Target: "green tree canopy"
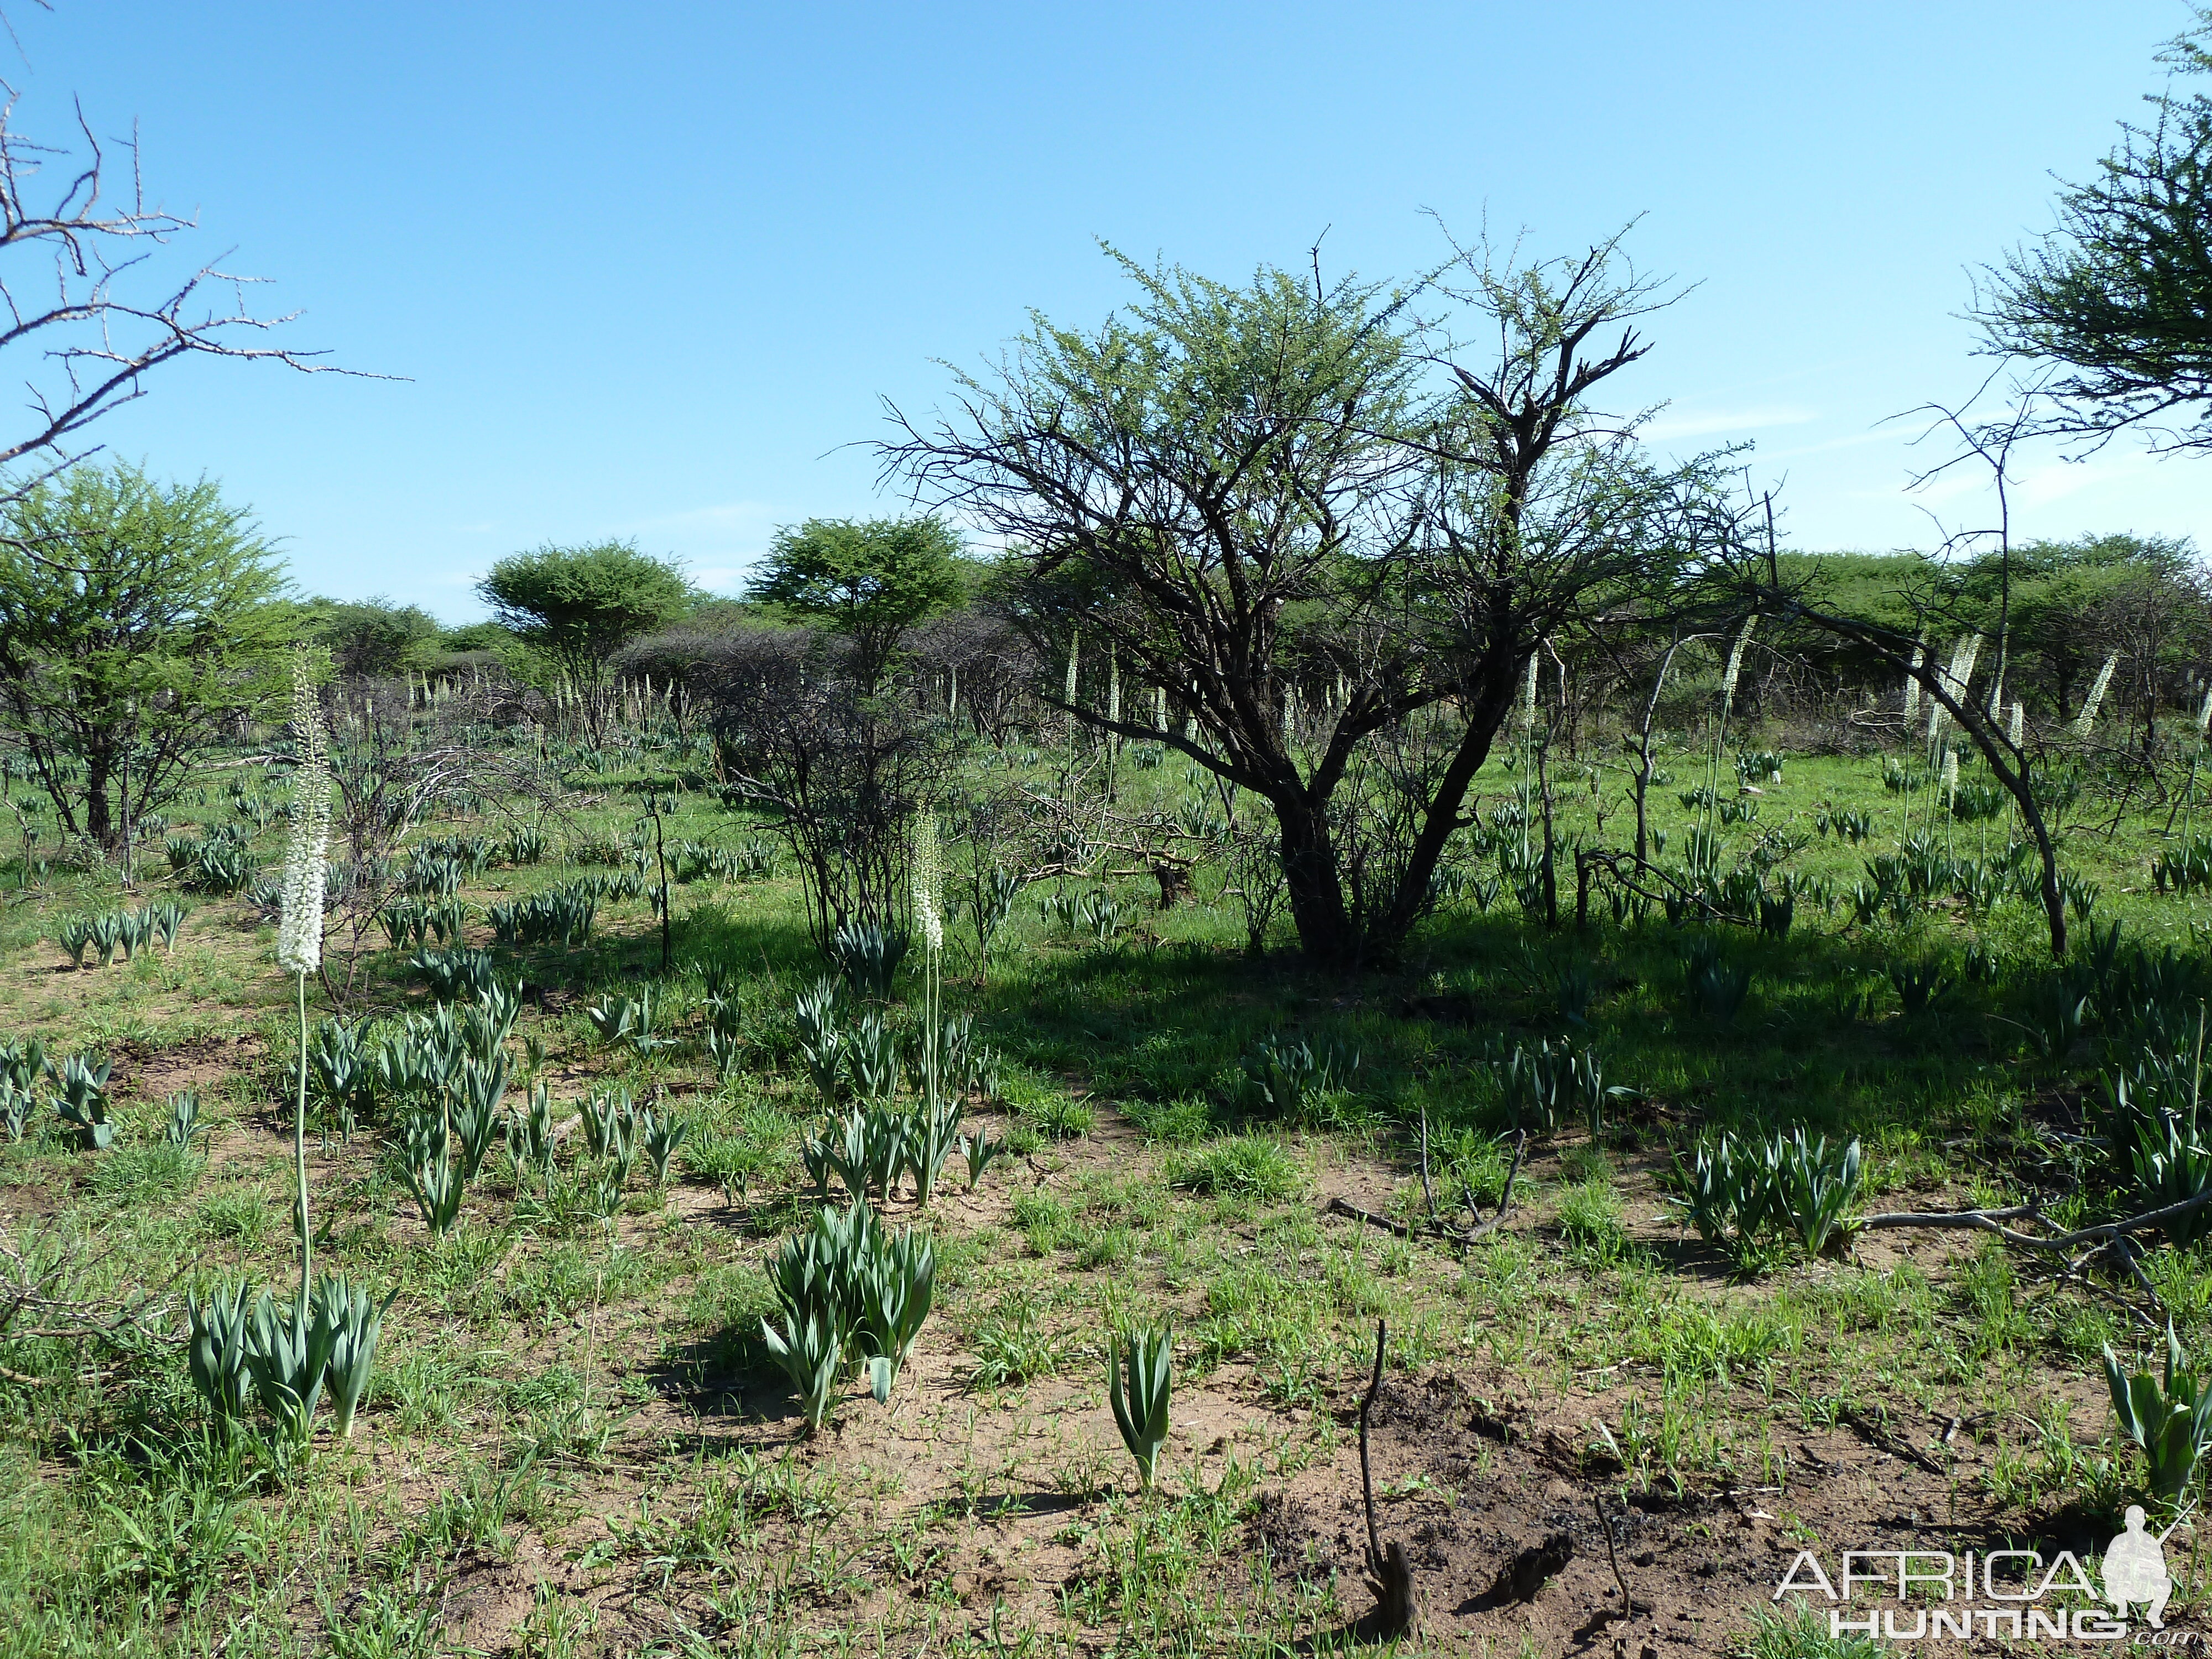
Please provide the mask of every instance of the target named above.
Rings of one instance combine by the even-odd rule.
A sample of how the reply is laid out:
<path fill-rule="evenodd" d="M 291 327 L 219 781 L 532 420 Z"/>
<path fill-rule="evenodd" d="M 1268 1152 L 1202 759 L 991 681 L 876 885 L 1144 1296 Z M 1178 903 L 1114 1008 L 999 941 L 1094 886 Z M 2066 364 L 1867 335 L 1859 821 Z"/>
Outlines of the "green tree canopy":
<path fill-rule="evenodd" d="M 511 630 L 498 623 L 483 622 L 441 629 L 438 643 L 442 653 L 451 655 L 484 652 L 495 653 L 512 648 L 517 642 Z"/>
<path fill-rule="evenodd" d="M 214 481 L 164 484 L 124 463 L 78 466 L 6 503 L 0 558 L 0 724 L 27 754 L 68 831 L 112 846 L 128 826 L 172 795 L 197 751 L 232 722 L 280 702 L 289 689 L 289 637 L 294 630 L 276 561 L 245 508 L 226 503 Z"/>
<path fill-rule="evenodd" d="M 879 683 L 904 632 L 914 624 L 954 605 L 963 594 L 959 538 L 939 518 L 925 517 L 862 520 L 817 520 L 777 531 L 764 568 L 749 589 L 749 597 L 800 622 L 827 626 L 853 640 L 857 678 L 871 690 Z"/>
<path fill-rule="evenodd" d="M 676 567 L 641 552 L 632 542 L 617 541 L 578 547 L 548 545 L 502 560 L 478 583 L 478 593 L 493 607 L 496 620 L 562 673 L 583 698 L 587 718 L 596 728 L 602 716 L 599 696 L 611 658 L 628 641 L 672 621 L 690 609 L 696 593 Z"/>
<path fill-rule="evenodd" d="M 1122 264 L 1139 295 L 1094 331 L 1058 326 L 1040 317 L 1005 359 L 957 382 L 955 411 L 883 448 L 887 465 L 1007 545 L 1003 604 L 1045 659 L 1073 660 L 1073 641 L 1111 662 L 1106 703 L 1083 696 L 1079 664 L 1047 696 L 1094 727 L 1166 744 L 1266 802 L 1274 817 L 1288 905 L 1307 953 L 1337 966 L 1377 959 L 1399 949 L 1427 906 L 1438 860 L 1540 643 L 1586 613 L 1668 581 L 1689 550 L 1686 503 L 1711 493 L 1712 465 L 1662 471 L 1593 403 L 1598 388 L 1646 351 L 1635 321 L 1662 301 L 1611 240 L 1570 258 L 1531 263 L 1463 252 L 1458 285 L 1435 283 L 1490 354 L 1462 362 L 1416 323 L 1402 295 L 1349 278 L 1326 289 L 1303 270 L 1263 268 L 1247 283 L 1223 283 L 1178 267 Z"/>
<path fill-rule="evenodd" d="M 359 601 L 343 601 L 324 598 L 308 600 L 303 609 L 304 633 L 329 651 L 335 672 L 343 677 L 385 677 L 429 665 L 441 653 L 441 628 L 435 619 L 418 606 L 399 605 L 381 595 Z"/>
<path fill-rule="evenodd" d="M 2102 438 L 2131 425 L 2183 424 L 2169 438 L 2177 448 L 2212 448 L 2212 97 L 2197 93 L 2150 96 L 2155 116 L 2148 126 L 2124 125 L 2122 140 L 2088 182 L 2068 186 L 2058 203 L 2058 226 L 2042 242 L 2014 252 L 1998 272 L 1977 315 L 1991 349 L 2049 367 L 2057 376 L 2047 387 L 2058 410 L 2043 430 Z M 2171 43 L 2160 61 L 2191 74 L 2212 70 L 2212 53 L 2203 43 L 2212 29 L 2212 9 L 2198 8 L 2198 28 Z"/>

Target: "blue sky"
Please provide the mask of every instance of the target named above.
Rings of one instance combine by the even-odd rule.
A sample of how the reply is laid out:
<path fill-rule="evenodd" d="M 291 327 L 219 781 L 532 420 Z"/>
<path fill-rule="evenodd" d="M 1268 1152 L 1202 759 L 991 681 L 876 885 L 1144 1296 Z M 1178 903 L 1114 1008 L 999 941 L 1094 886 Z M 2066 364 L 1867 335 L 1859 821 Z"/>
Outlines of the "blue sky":
<path fill-rule="evenodd" d="M 210 473 L 257 510 L 307 590 L 416 601 L 453 621 L 480 615 L 471 583 L 497 556 L 543 543 L 627 536 L 729 591 L 781 522 L 889 509 L 864 445 L 884 434 L 881 398 L 926 411 L 946 389 L 940 358 L 971 363 L 1022 329 L 1029 309 L 1089 325 L 1126 296 L 1096 239 L 1233 278 L 1263 261 L 1300 263 L 1320 232 L 1328 269 L 1399 276 L 1439 256 L 1432 210 L 1460 234 L 1524 232 L 1532 251 L 1569 251 L 1644 215 L 1629 244 L 1642 265 L 1699 285 L 1660 318 L 1631 397 L 1670 405 L 1652 431 L 1662 448 L 1751 440 L 1800 546 L 1919 546 L 1987 513 L 1969 482 L 1908 496 L 1913 426 L 1883 417 L 1973 388 L 1968 271 L 2050 223 L 2052 173 L 2083 177 L 2157 80 L 2151 52 L 2189 21 L 2174 0 L 1865 0 L 1853 7 L 1692 3 L 836 6 L 317 5 L 59 0 L 52 14 L 9 9 L 21 41 L 19 131 L 62 134 L 73 94 L 103 135 L 139 127 L 149 193 L 200 218 L 199 252 L 269 280 L 264 307 L 305 311 L 290 335 L 386 382 L 211 362 L 167 369 L 100 433 L 113 450 L 179 477 Z M 2125 530 L 2212 537 L 2212 462 L 2154 461 L 2123 446 L 2084 465 L 2031 456 L 2014 508 L 2021 534 Z"/>

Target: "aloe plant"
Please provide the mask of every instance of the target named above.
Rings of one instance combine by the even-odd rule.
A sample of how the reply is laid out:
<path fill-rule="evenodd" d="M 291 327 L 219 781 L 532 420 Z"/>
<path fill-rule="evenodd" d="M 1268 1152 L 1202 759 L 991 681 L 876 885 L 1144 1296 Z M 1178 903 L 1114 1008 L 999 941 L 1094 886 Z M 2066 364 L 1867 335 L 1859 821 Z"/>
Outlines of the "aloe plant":
<path fill-rule="evenodd" d="M 452 1158 L 451 1134 L 441 1121 L 426 1114 L 410 1121 L 400 1151 L 400 1178 L 414 1200 L 425 1224 L 434 1235 L 441 1235 L 451 1229 L 457 1218 L 465 1189 L 461 1170 Z"/>
<path fill-rule="evenodd" d="M 1243 1060 L 1243 1069 L 1258 1101 L 1275 1115 L 1297 1119 L 1316 1096 L 1348 1086 L 1361 1061 L 1358 1054 L 1327 1043 L 1318 1051 L 1305 1041 L 1275 1034 L 1261 1040 Z"/>
<path fill-rule="evenodd" d="M 340 1438 L 349 1438 L 357 1409 L 371 1380 L 383 1317 L 398 1291 L 380 1305 L 367 1291 L 340 1275 L 326 1275 L 318 1282 L 315 1293 L 317 1326 L 328 1332 L 330 1343 L 325 1376 L 333 1407 L 336 1431 Z"/>
<path fill-rule="evenodd" d="M 1785 1136 L 1741 1139 L 1727 1130 L 1700 1142 L 1686 1162 L 1678 1158 L 1674 1176 L 1676 1208 L 1711 1245 L 1740 1254 L 1770 1234 L 1790 1232 L 1808 1254 L 1818 1255 L 1855 1227 L 1850 1212 L 1860 1193 L 1863 1153 L 1856 1139 L 1832 1149 L 1826 1135 L 1809 1138 L 1802 1125 Z"/>
<path fill-rule="evenodd" d="M 82 915 L 72 915 L 64 919 L 58 927 L 58 940 L 70 955 L 74 968 L 81 969 L 84 967 L 84 953 L 94 939 L 90 919 Z"/>
<path fill-rule="evenodd" d="M 834 1403 L 836 1382 L 844 1366 L 847 1341 L 830 1310 L 817 1307 L 787 1318 L 781 1330 L 766 1320 L 762 1321 L 764 1344 L 793 1384 L 810 1431 L 819 1429 Z"/>
<path fill-rule="evenodd" d="M 248 1287 L 242 1282 L 228 1288 L 216 1287 L 204 1304 L 189 1291 L 185 1297 L 188 1373 L 194 1386 L 216 1414 L 218 1425 L 225 1428 L 245 1419 L 252 1382 L 246 1368 L 248 1306 Z"/>
<path fill-rule="evenodd" d="M 78 1128 L 87 1150 L 105 1151 L 112 1144 L 113 1127 L 107 1115 L 106 1086 L 110 1073 L 110 1062 L 73 1056 L 64 1061 L 59 1078 L 61 1091 L 53 1100 L 58 1116 Z"/>
<path fill-rule="evenodd" d="M 336 1112 L 349 1135 L 358 1112 L 368 1106 L 373 1092 L 373 1067 L 362 1038 L 361 1026 L 327 1018 L 317 1024 L 308 1051 L 309 1069 L 316 1094 Z"/>
<path fill-rule="evenodd" d="M 904 1067 L 898 1038 L 877 1010 L 864 1011 L 843 1034 L 842 1057 L 846 1080 L 852 1094 L 866 1102 L 887 1102 L 896 1095 Z"/>
<path fill-rule="evenodd" d="M 846 1039 L 842 1012 L 843 987 L 837 980 L 825 977 L 797 995 L 794 1010 L 799 1055 L 825 1106 L 834 1109 L 842 1097 L 845 1073 L 844 1052 Z"/>
<path fill-rule="evenodd" d="M 1520 1044 L 1501 1060 L 1493 1059 L 1501 1100 L 1514 1127 L 1534 1133 L 1547 1133 L 1559 1126 L 1571 1103 L 1575 1081 L 1575 1052 L 1570 1045 L 1541 1039 L 1532 1044 Z"/>
<path fill-rule="evenodd" d="M 960 1133 L 963 1111 L 957 1100 L 946 1100 L 933 1111 L 926 1108 L 910 1115 L 904 1146 L 904 1166 L 915 1181 L 918 1204 L 927 1208 L 945 1164 L 963 1143 Z"/>
<path fill-rule="evenodd" d="M 1909 1017 L 1917 1015 L 1937 1005 L 1952 982 L 1940 963 L 1893 960 L 1887 966 L 1887 975 L 1898 994 L 1904 1013 Z"/>
<path fill-rule="evenodd" d="M 669 1045 L 669 1039 L 654 1036 L 652 1030 L 656 1010 L 650 988 L 646 988 L 635 998 L 609 996 L 599 1004 L 587 1006 L 586 1016 L 604 1042 L 611 1047 L 627 1047 L 641 1057 L 647 1057 Z"/>
<path fill-rule="evenodd" d="M 204 1132 L 205 1127 L 198 1122 L 199 1103 L 197 1090 L 185 1090 L 167 1096 L 169 1115 L 162 1132 L 167 1144 L 189 1150 L 196 1135 Z"/>
<path fill-rule="evenodd" d="M 638 1114 L 626 1089 L 617 1088 L 610 1091 L 596 1092 L 580 1106 L 580 1120 L 587 1150 L 592 1157 L 623 1160 L 632 1157 L 638 1126 Z"/>
<path fill-rule="evenodd" d="M 31 1091 L 21 1087 L 10 1078 L 0 1073 L 0 1129 L 3 1129 L 10 1143 L 21 1141 L 35 1110 L 36 1097 Z"/>
<path fill-rule="evenodd" d="M 1573 1098 L 1580 1107 L 1588 1130 L 1594 1140 L 1602 1133 L 1606 1109 L 1614 1101 L 1633 1097 L 1634 1091 L 1624 1085 L 1607 1085 L 1604 1081 L 1602 1060 L 1595 1051 L 1585 1049 L 1573 1053 L 1570 1058 L 1568 1081 Z"/>
<path fill-rule="evenodd" d="M 170 899 L 149 907 L 144 914 L 167 953 L 173 954 L 176 939 L 186 915 L 184 906 Z"/>
<path fill-rule="evenodd" d="M 711 1018 L 705 1032 L 704 1048 L 719 1079 L 727 1080 L 736 1073 L 741 1059 L 744 1044 L 734 1023 L 726 1023 L 718 1015 Z"/>
<path fill-rule="evenodd" d="M 801 1160 L 818 1197 L 827 1200 L 833 1176 L 853 1197 L 865 1197 L 868 1192 L 866 1122 L 858 1110 L 826 1127 L 823 1133 L 810 1133 L 801 1144 Z"/>
<path fill-rule="evenodd" d="M 2130 1373 L 2108 1345 L 2104 1351 L 2104 1366 L 2115 1413 L 2123 1431 L 2144 1454 L 2151 1493 L 2177 1506 L 2194 1483 L 2205 1451 L 2212 1445 L 2212 1392 L 2183 1350 L 2170 1321 L 2166 1328 L 2163 1379 L 2155 1378 L 2147 1370 Z"/>
<path fill-rule="evenodd" d="M 910 945 L 908 933 L 872 921 L 848 921 L 836 931 L 830 951 L 846 981 L 857 994 L 879 1001 L 888 1000 L 896 972 Z"/>
<path fill-rule="evenodd" d="M 689 1121 L 673 1115 L 664 1116 L 648 1109 L 640 1115 L 637 1142 L 653 1167 L 656 1187 L 665 1187 L 672 1159 L 690 1133 Z"/>
<path fill-rule="evenodd" d="M 809 1228 L 787 1238 L 769 1269 L 769 1280 L 783 1315 L 779 1324 L 763 1321 L 763 1340 L 793 1382 L 811 1428 L 818 1427 L 834 1403 L 836 1385 L 857 1360 L 866 1360 L 872 1390 L 879 1401 L 886 1399 L 933 1304 L 934 1253 L 927 1236 L 909 1231 L 887 1234 L 866 1202 L 857 1200 L 842 1210 L 823 1206 Z"/>
<path fill-rule="evenodd" d="M 1861 1145 L 1855 1139 L 1832 1152 L 1825 1134 L 1808 1141 L 1802 1125 L 1787 1142 L 1777 1135 L 1769 1159 L 1773 1182 L 1773 1210 L 1778 1218 L 1787 1218 L 1808 1255 L 1820 1255 L 1834 1239 L 1847 1235 L 1852 1227 L 1849 1212 L 1859 1193 L 1862 1161 Z"/>
<path fill-rule="evenodd" d="M 496 1100 L 487 1102 L 463 1098 L 452 1103 L 448 1115 L 452 1140 L 459 1155 L 458 1173 L 464 1186 L 478 1179 L 486 1158 L 503 1137 L 507 1122 L 497 1109 Z"/>
<path fill-rule="evenodd" d="M 1006 1150 L 1005 1140 L 992 1141 L 980 1130 L 975 1133 L 962 1138 L 961 1149 L 967 1165 L 967 1188 L 972 1193 L 992 1162 Z"/>
<path fill-rule="evenodd" d="M 262 1407 L 293 1440 L 302 1443 L 308 1437 L 339 1334 L 330 1306 L 310 1295 L 283 1300 L 264 1289 L 253 1304 L 246 1326 L 245 1365 Z"/>
<path fill-rule="evenodd" d="M 33 1091 L 46 1079 L 55 1075 L 53 1063 L 39 1039 L 32 1038 L 14 1043 L 0 1043 L 0 1076 L 4 1076 L 26 1093 Z"/>
<path fill-rule="evenodd" d="M 478 949 L 462 948 L 446 950 L 423 950 L 410 959 L 409 966 L 422 975 L 434 997 L 441 1002 L 450 1002 L 465 996 L 479 999 L 496 982 L 494 964 L 489 953 Z"/>
<path fill-rule="evenodd" d="M 514 1114 L 508 1124 L 507 1139 L 509 1154 L 516 1168 L 518 1186 L 524 1172 L 531 1170 L 549 1176 L 553 1164 L 554 1135 L 549 1090 L 544 1083 L 532 1085 L 526 1111 Z"/>
<path fill-rule="evenodd" d="M 933 1304 L 934 1251 L 928 1237 L 907 1230 L 894 1236 L 883 1237 L 870 1260 L 860 1265 L 858 1326 L 869 1352 L 868 1368 L 872 1394 L 879 1402 L 886 1401 L 898 1374 L 911 1354 L 915 1340 Z"/>
<path fill-rule="evenodd" d="M 1159 1455 L 1168 1439 L 1171 1385 L 1171 1327 L 1164 1325 L 1133 1331 L 1126 1340 L 1110 1340 L 1108 1352 L 1108 1394 L 1120 1433 L 1138 1468 L 1141 1486 L 1148 1491 L 1155 1486 Z"/>
<path fill-rule="evenodd" d="M 1717 942 L 1705 936 L 1697 939 L 1685 956 L 1686 991 L 1692 1012 L 1723 1023 L 1733 1020 L 1749 993 L 1753 972 L 1748 963 L 1731 962 L 1723 956 Z"/>

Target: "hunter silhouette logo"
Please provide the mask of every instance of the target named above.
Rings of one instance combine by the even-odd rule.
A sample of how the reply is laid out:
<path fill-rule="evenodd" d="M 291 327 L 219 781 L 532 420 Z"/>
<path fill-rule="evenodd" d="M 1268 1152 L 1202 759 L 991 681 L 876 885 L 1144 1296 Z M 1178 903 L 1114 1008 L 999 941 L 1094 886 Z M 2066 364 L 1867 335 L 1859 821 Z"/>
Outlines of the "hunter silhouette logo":
<path fill-rule="evenodd" d="M 2164 1629 L 2162 1614 L 2173 1589 L 2162 1546 L 2175 1528 L 2154 1536 L 2145 1532 L 2145 1510 L 2139 1505 L 2130 1505 L 2124 1513 L 2125 1530 L 2112 1540 L 2104 1558 L 2103 1574 L 2106 1599 L 2113 1604 L 2115 1618 L 2125 1620 L 2130 1603 L 2144 1603 L 2147 1618 L 2154 1629 Z"/>
<path fill-rule="evenodd" d="M 2162 1547 L 2172 1530 L 2154 1535 L 2144 1529 L 2144 1510 L 2132 1506 L 2125 1515 L 2126 1530 L 2112 1539 L 2102 1565 L 2103 1591 L 2090 1568 L 2069 1550 L 2048 1558 L 2035 1549 L 2006 1548 L 1958 1553 L 1919 1549 L 1858 1549 L 1842 1552 L 1834 1575 L 1814 1550 L 1800 1550 L 1772 1593 L 1776 1602 L 1789 1595 L 1827 1602 L 1829 1633 L 1832 1638 L 1856 1636 L 1895 1643 L 1953 1640 L 2124 1642 L 2130 1638 L 2129 1611 L 2140 1607 L 2155 1633 L 2148 1638 L 2160 1646 L 2196 1644 L 2195 1632 L 2165 1631 L 2162 1616 L 2175 1589 Z"/>

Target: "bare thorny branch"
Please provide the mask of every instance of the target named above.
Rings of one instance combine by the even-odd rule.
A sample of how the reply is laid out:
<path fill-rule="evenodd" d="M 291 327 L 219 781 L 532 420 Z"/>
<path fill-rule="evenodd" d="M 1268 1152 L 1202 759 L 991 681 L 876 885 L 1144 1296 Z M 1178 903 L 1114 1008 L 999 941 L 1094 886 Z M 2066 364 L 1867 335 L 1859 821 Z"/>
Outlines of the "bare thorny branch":
<path fill-rule="evenodd" d="M 258 316 L 247 301 L 246 289 L 261 280 L 235 275 L 209 261 L 143 295 L 132 291 L 152 276 L 157 252 L 198 228 L 198 221 L 148 203 L 137 135 L 104 144 L 79 104 L 74 111 L 82 147 L 75 149 L 38 143 L 15 129 L 17 88 L 0 83 L 0 349 L 38 355 L 22 371 L 28 422 L 18 436 L 0 439 L 0 507 L 18 499 L 102 447 L 81 441 L 93 422 L 144 394 L 145 374 L 187 355 L 274 362 L 303 373 L 361 374 L 314 360 L 327 355 L 256 340 L 299 315 Z M 108 200 L 111 147 L 127 157 L 128 201 L 118 206 Z M 0 536 L 0 543 L 57 568 L 70 568 L 51 551 Z M 70 169 L 57 188 L 45 188 L 54 169 L 66 162 Z M 52 263 L 43 276 L 27 259 L 40 252 Z"/>
<path fill-rule="evenodd" d="M 113 1346 L 134 1340 L 173 1342 L 182 1339 L 169 1326 L 171 1283 L 128 1298 L 84 1296 L 75 1290 L 107 1252 L 105 1249 L 88 1255 L 80 1238 L 58 1237 L 51 1226 L 40 1232 L 21 1237 L 0 1227 L 0 1341 L 44 1340 L 103 1342 Z M 0 1367 L 13 1381 L 40 1381 Z"/>

